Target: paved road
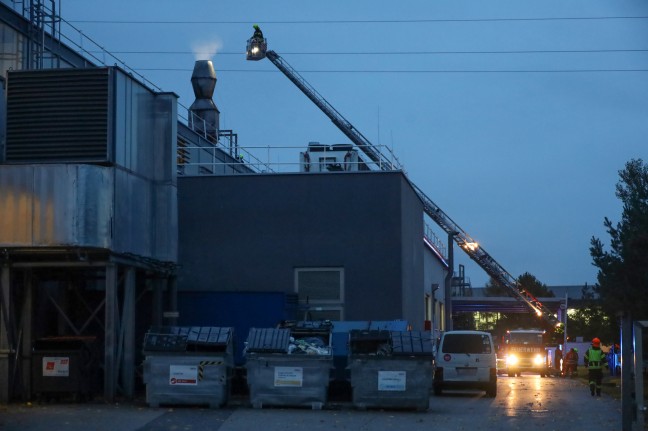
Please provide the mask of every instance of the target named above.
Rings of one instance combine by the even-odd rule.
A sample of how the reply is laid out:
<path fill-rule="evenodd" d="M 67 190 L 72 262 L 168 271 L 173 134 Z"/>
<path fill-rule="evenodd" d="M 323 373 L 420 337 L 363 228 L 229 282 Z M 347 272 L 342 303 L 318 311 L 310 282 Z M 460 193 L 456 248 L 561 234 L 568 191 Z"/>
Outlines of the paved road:
<path fill-rule="evenodd" d="M 115 404 L 96 403 L 82 404 L 14 404 L 0 407 L 0 430 L 41 431 L 67 430 L 126 431 L 191 431 L 195 430 L 242 431 L 256 430 L 263 431 L 303 430 L 314 431 L 344 430 L 363 431 L 469 430 L 476 431 L 541 430 L 545 431 L 570 429 L 594 431 L 621 430 L 621 403 L 608 397 L 591 397 L 587 388 L 578 380 L 547 378 L 529 375 L 514 378 L 499 377 L 497 398 L 487 398 L 482 392 L 460 391 L 448 391 L 442 396 L 430 396 L 430 408 L 427 412 L 391 411 L 374 410 L 362 411 L 354 410 L 349 404 L 337 404 L 320 411 L 307 409 L 267 408 L 256 410 L 243 405 L 217 409 L 209 409 L 193 407 L 149 408 L 141 403 Z"/>

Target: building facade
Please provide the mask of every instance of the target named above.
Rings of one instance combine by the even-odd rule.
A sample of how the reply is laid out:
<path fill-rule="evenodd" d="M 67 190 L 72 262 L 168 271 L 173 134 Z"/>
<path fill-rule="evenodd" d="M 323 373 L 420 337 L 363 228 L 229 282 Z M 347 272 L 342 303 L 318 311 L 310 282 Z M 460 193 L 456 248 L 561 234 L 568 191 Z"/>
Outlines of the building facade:
<path fill-rule="evenodd" d="M 39 338 L 92 338 L 98 347 L 96 370 L 101 370 L 104 398 L 111 400 L 120 392 L 129 398 L 134 395 L 143 332 L 153 325 L 194 324 L 192 310 L 209 294 L 244 294 L 231 303 L 234 312 L 246 313 L 245 295 L 265 294 L 274 301 L 277 294 L 296 299 L 297 318 L 341 320 L 406 320 L 413 329 L 443 328 L 443 284 L 448 268 L 441 251 L 426 239 L 422 203 L 402 171 L 371 171 L 347 148 L 338 147 L 344 163 L 332 170 L 329 159 L 295 173 L 263 173 L 243 161 L 235 132 L 216 128 L 210 133 L 178 118 L 175 94 L 156 92 L 128 71 L 94 64 L 57 40 L 56 15 L 45 10 L 19 13 L 14 2 L 0 2 L 0 167 L 0 402 L 32 396 L 32 353 Z M 218 316 L 205 312 L 198 325 L 219 325 Z M 352 164 L 365 167 L 350 172 L 343 170 Z M 218 145 L 223 136 L 230 145 Z M 52 93 L 38 94 L 46 86 Z M 282 315 L 270 309 L 269 317 Z"/>
<path fill-rule="evenodd" d="M 443 283 L 443 262 L 426 247 L 423 240 L 424 230 L 421 202 L 401 172 L 345 172 L 186 177 L 179 178 L 179 258 L 178 291 L 281 292 L 297 295 L 299 306 L 311 319 L 348 320 L 380 320 L 405 319 L 416 329 L 423 329 L 430 313 L 427 308 L 433 282 Z"/>

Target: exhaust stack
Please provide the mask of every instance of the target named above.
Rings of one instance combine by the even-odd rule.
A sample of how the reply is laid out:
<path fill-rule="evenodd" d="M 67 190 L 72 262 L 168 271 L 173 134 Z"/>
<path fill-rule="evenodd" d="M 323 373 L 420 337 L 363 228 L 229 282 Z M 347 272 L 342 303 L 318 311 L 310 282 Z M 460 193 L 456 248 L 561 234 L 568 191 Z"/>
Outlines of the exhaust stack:
<path fill-rule="evenodd" d="M 191 79 L 193 89 L 196 99 L 189 109 L 189 127 L 198 133 L 205 135 L 208 140 L 214 143 L 218 143 L 219 119 L 219 111 L 212 99 L 217 79 L 217 77 L 211 60 L 197 60 L 195 64 Z"/>

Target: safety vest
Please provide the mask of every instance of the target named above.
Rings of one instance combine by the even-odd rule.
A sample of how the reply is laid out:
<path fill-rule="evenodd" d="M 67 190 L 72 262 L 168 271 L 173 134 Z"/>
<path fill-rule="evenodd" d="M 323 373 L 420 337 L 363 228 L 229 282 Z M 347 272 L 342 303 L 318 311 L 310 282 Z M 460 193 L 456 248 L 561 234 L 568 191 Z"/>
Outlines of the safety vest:
<path fill-rule="evenodd" d="M 587 361 L 589 369 L 595 370 L 597 369 L 601 369 L 603 365 L 603 360 L 605 359 L 605 355 L 602 350 L 590 348 L 586 354 Z"/>

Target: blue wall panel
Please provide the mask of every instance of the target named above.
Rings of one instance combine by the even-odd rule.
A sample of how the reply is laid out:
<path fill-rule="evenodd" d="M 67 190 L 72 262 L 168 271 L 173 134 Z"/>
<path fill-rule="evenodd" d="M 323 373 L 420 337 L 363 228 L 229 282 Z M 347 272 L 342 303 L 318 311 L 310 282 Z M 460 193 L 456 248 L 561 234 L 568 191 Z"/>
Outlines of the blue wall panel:
<path fill-rule="evenodd" d="M 283 320 L 295 320 L 295 311 L 288 303 L 286 294 L 282 292 L 180 292 L 178 301 L 179 321 L 179 326 L 207 326 L 234 327 L 235 361 L 238 366 L 243 363 L 242 352 L 250 327 L 269 328 L 274 327 Z"/>

